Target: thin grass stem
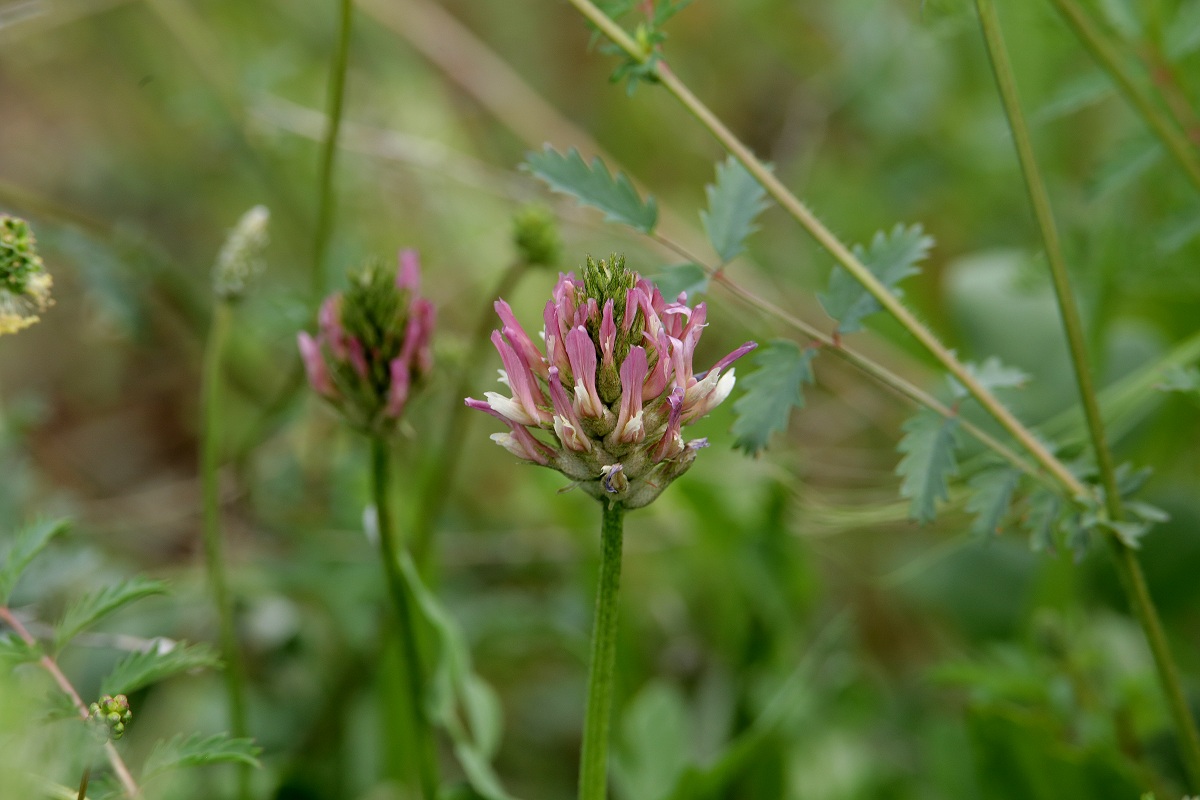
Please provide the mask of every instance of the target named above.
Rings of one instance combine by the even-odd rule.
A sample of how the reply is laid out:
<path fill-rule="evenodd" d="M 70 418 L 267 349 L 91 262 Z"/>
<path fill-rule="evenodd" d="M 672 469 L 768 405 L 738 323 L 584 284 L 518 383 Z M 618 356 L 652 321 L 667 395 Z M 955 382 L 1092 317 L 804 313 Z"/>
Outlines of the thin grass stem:
<path fill-rule="evenodd" d="M 333 178 L 338 139 L 344 105 L 345 84 L 353 19 L 353 0 L 340 0 L 338 37 L 330 67 L 326 131 L 322 144 L 318 188 L 318 205 L 314 236 L 311 284 L 314 297 L 319 298 L 324 294 L 326 287 L 324 261 L 333 224 L 334 205 Z"/>

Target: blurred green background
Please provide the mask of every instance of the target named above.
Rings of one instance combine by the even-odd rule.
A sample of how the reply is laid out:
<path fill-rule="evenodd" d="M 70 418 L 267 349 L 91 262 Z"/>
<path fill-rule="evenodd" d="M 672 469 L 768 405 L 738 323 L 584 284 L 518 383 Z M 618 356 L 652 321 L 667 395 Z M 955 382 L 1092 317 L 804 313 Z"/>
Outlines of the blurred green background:
<path fill-rule="evenodd" d="M 198 376 L 211 303 L 210 268 L 227 230 L 254 203 L 272 209 L 268 270 L 238 309 L 229 369 L 223 496 L 231 569 L 252 686 L 251 729 L 265 749 L 259 795 L 283 798 L 391 798 L 386 716 L 377 699 L 388 683 L 388 650 L 376 633 L 383 586 L 360 520 L 367 497 L 364 444 L 296 385 L 295 331 L 315 325 L 311 275 L 319 149 L 338 8 L 311 0 L 9 0 L 0 3 L 0 208 L 32 220 L 55 283 L 56 305 L 34 329 L 0 341 L 0 521 L 6 529 L 36 514 L 72 514 L 78 525 L 24 583 L 15 604 L 48 621 L 79 592 L 137 571 L 172 580 L 176 592 L 111 621 L 122 634 L 215 640 L 202 568 L 197 470 Z M 1017 531 L 976 540 L 959 501 L 931 527 L 908 523 L 893 471 L 906 403 L 833 358 L 819 358 L 807 406 L 758 460 L 731 450 L 731 402 L 693 429 L 713 441 L 688 476 L 628 522 L 615 721 L 614 795 L 624 800 L 679 798 L 1135 798 L 1144 790 L 1177 797 L 1183 776 L 1148 654 L 1099 545 L 1084 555 L 1034 552 Z M 409 411 L 396 491 L 404 527 L 413 527 L 424 493 L 445 495 L 435 526 L 435 589 L 466 631 L 477 671 L 499 692 L 504 725 L 495 768 L 518 797 L 569 797 L 575 784 L 600 509 L 553 472 L 528 468 L 488 441 L 492 421 L 471 418 L 458 474 L 430 491 L 423 482 L 462 400 L 452 392 L 498 278 L 514 259 L 511 216 L 528 201 L 550 203 L 562 220 L 566 272 L 590 254 L 624 253 L 646 275 L 679 259 L 660 246 L 549 193 L 516 165 L 544 143 L 602 154 L 661 202 L 665 232 L 700 251 L 699 209 L 721 151 L 667 94 L 649 85 L 627 94 L 579 16 L 563 1 L 361 0 L 354 17 L 331 246 L 323 265 L 331 288 L 366 257 L 420 249 L 424 292 L 438 305 L 437 373 Z M 898 222 L 922 223 L 938 245 L 904 295 L 964 358 L 997 356 L 1034 377 L 1009 399 L 1025 421 L 1038 424 L 1076 406 L 1074 385 L 1023 186 L 972 6 L 956 0 L 697 0 L 667 26 L 669 64 L 846 241 L 863 241 Z M 1046 1 L 1022 0 L 1000 8 L 1040 164 L 1046 175 L 1104 386 L 1133 374 L 1143 388 L 1109 402 L 1118 459 L 1155 467 L 1145 497 L 1173 515 L 1146 540 L 1142 559 L 1194 699 L 1200 698 L 1200 437 L 1196 396 L 1153 392 L 1158 361 L 1196 335 L 1200 311 L 1200 199 Z M 1100 0 L 1087 6 L 1149 86 L 1149 66 L 1192 125 L 1200 86 L 1200 3 L 1196 0 Z M 815 301 L 833 262 L 774 207 L 729 276 L 830 331 Z M 123 747 L 135 762 L 158 737 L 224 727 L 220 676 L 180 677 L 134 698 L 138 717 Z M 794 335 L 715 289 L 700 361 L 709 363 L 741 341 Z M 890 320 L 876 319 L 859 344 L 892 368 L 945 396 L 944 381 Z M 556 272 L 530 271 L 507 299 L 534 330 Z M 104 638 L 64 662 L 86 696 L 117 654 Z M 205 772 L 171 796 L 222 797 L 229 775 Z M 492 352 L 470 382 L 473 396 L 494 388 Z M 1069 413 L 1046 431 L 1065 443 L 1083 430 Z"/>

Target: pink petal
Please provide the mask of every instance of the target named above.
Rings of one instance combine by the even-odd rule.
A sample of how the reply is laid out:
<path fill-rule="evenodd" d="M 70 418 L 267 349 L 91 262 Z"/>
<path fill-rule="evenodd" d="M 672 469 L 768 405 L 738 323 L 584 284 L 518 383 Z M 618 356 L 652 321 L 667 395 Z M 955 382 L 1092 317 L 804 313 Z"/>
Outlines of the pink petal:
<path fill-rule="evenodd" d="M 595 348 L 585 329 L 581 326 L 572 328 L 568 333 L 566 339 L 567 350 L 572 374 L 574 378 L 575 404 L 579 414 L 586 417 L 599 418 L 603 416 L 604 408 L 596 388 L 596 368 L 597 364 Z"/>
<path fill-rule="evenodd" d="M 398 269 L 396 277 L 396 287 L 414 294 L 418 291 L 420 278 L 419 271 L 419 257 L 417 251 L 412 249 L 405 249 L 399 252 L 398 263 Z"/>

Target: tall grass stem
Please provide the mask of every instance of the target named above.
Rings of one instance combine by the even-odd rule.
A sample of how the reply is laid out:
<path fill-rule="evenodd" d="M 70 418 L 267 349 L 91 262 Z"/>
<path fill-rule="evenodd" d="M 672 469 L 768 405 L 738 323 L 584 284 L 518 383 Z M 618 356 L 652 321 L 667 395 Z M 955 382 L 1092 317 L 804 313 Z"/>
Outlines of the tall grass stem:
<path fill-rule="evenodd" d="M 333 226 L 334 204 L 333 179 L 338 140 L 344 106 L 345 85 L 353 18 L 353 0 L 340 0 L 339 9 L 338 37 L 330 66 L 327 100 L 327 122 L 321 149 L 318 190 L 318 205 L 314 236 L 311 283 L 313 296 L 320 299 L 326 290 L 325 257 Z"/>

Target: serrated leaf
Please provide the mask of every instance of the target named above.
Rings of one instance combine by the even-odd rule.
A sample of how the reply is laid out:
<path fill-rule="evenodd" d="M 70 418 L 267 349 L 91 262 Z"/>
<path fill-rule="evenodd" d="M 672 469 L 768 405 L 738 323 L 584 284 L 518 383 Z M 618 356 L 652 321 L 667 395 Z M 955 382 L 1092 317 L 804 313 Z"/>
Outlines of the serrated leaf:
<path fill-rule="evenodd" d="M 856 256 L 896 297 L 903 296 L 897 285 L 903 279 L 919 272 L 918 263 L 926 258 L 934 243 L 933 238 L 924 234 L 922 226 L 897 224 L 890 233 L 877 232 L 868 249 L 856 244 L 852 250 Z M 826 312 L 838 322 L 838 330 L 845 335 L 860 330 L 862 319 L 882 309 L 879 303 L 849 272 L 839 265 L 831 272 L 829 289 L 818 297 Z"/>
<path fill-rule="evenodd" d="M 653 277 L 653 281 L 665 298 L 674 299 L 682 292 L 687 294 L 690 298 L 708 292 L 709 280 L 708 273 L 698 265 L 690 263 L 684 263 L 663 268 L 658 274 Z"/>
<path fill-rule="evenodd" d="M 36 661 L 42 657 L 42 650 L 35 644 L 29 644 L 14 633 L 7 636 L 0 636 L 0 663 L 9 668 L 25 663 Z"/>
<path fill-rule="evenodd" d="M 216 653 L 207 645 L 176 642 L 167 650 L 154 649 L 132 653 L 120 660 L 102 683 L 101 694 L 129 694 L 141 688 L 179 673 L 195 669 L 219 667 L 220 661 Z"/>
<path fill-rule="evenodd" d="M 16 534 L 0 569 L 0 606 L 6 606 L 21 575 L 32 561 L 49 543 L 54 537 L 67 529 L 70 521 L 63 519 L 41 521 L 28 525 Z"/>
<path fill-rule="evenodd" d="M 1089 72 L 1070 80 L 1059 87 L 1050 99 L 1032 115 L 1031 121 L 1037 124 L 1049 122 L 1082 110 L 1098 103 L 1115 93 L 1115 87 L 1107 76 L 1099 72 Z"/>
<path fill-rule="evenodd" d="M 1200 393 L 1200 370 L 1195 367 L 1186 367 L 1176 366 L 1165 371 L 1161 383 L 1156 386 L 1158 390 L 1166 392 L 1195 393 Z"/>
<path fill-rule="evenodd" d="M 1028 498 L 1028 511 L 1025 517 L 1023 527 L 1030 534 L 1030 547 L 1034 552 L 1051 551 L 1055 550 L 1054 534 L 1062 502 L 1059 496 L 1045 488 L 1038 488 Z"/>
<path fill-rule="evenodd" d="M 754 218 L 767 206 L 765 190 L 740 162 L 730 156 L 726 161 L 716 166 L 716 182 L 705 187 L 708 204 L 708 211 L 701 211 L 701 219 L 709 240 L 722 263 L 726 263 L 743 251 L 745 239 L 758 228 L 753 223 Z"/>
<path fill-rule="evenodd" d="M 1011 504 L 1013 496 L 1021 475 L 1017 469 L 1006 466 L 994 466 L 986 469 L 973 476 L 968 483 L 973 493 L 966 505 L 966 510 L 977 515 L 971 529 L 972 534 L 982 536 L 991 536 L 999 533 L 1001 524 Z"/>
<path fill-rule="evenodd" d="M 928 409 L 923 409 L 901 426 L 905 433 L 897 449 L 905 455 L 896 468 L 896 474 L 902 477 L 901 495 L 911 500 L 910 517 L 921 522 L 930 522 L 936 517 L 936 504 L 949 498 L 947 479 L 957 473 L 955 452 L 958 442 L 958 419 L 954 417 L 946 418 Z"/>
<path fill-rule="evenodd" d="M 250 738 L 230 738 L 226 733 L 213 735 L 193 734 L 186 736 L 180 734 L 167 741 L 158 743 L 147 760 L 141 778 L 145 780 L 170 770 L 219 763 L 239 763 L 254 767 L 259 767 L 258 756 L 262 749 Z"/>
<path fill-rule="evenodd" d="M 59 650 L 75 636 L 104 617 L 137 600 L 151 596 L 165 594 L 167 590 L 166 584 L 160 581 L 147 579 L 139 576 L 85 595 L 67 609 L 55 630 L 55 651 Z"/>
<path fill-rule="evenodd" d="M 1030 378 L 1028 374 L 1017 368 L 1004 365 L 997 357 L 991 356 L 981 364 L 976 364 L 969 362 L 965 365 L 966 370 L 983 386 L 990 391 L 1011 388 L 1019 388 L 1025 385 Z M 947 377 L 952 393 L 956 399 L 964 399 L 969 397 L 969 393 L 963 385 L 951 375 Z"/>
<path fill-rule="evenodd" d="M 551 189 L 574 197 L 580 202 L 603 211 L 606 219 L 625 223 L 647 234 L 652 233 L 657 223 L 657 206 L 654 197 L 648 196 L 644 202 L 623 172 L 614 178 L 599 157 L 594 157 L 589 167 L 575 148 L 563 155 L 547 144 L 540 153 L 528 153 L 524 167 L 549 185 Z"/>
<path fill-rule="evenodd" d="M 803 385 L 815 382 L 811 363 L 817 352 L 814 348 L 801 348 L 793 342 L 781 339 L 772 341 L 752 356 L 757 370 L 741 380 L 745 393 L 734 403 L 735 421 L 731 429 L 736 437 L 734 446 L 754 456 L 765 448 L 772 432 L 786 430 L 791 410 L 804 407 Z"/>

